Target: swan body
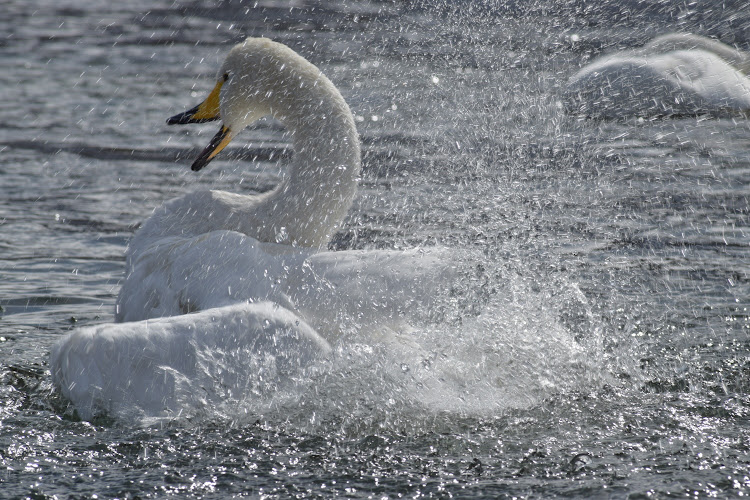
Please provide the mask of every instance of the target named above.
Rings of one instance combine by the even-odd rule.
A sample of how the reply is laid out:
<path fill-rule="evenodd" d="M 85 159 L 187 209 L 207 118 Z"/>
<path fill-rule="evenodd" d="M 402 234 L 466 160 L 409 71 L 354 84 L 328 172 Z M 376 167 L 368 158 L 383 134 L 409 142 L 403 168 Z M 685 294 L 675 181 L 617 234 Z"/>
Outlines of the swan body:
<path fill-rule="evenodd" d="M 600 117 L 695 115 L 703 113 L 726 113 L 750 111 L 750 56 L 717 41 L 690 34 L 669 34 L 655 39 L 639 49 L 620 52 L 597 59 L 583 68 L 569 79 L 564 92 L 569 110 L 575 113 Z"/>
<path fill-rule="evenodd" d="M 269 40 L 250 38 L 231 49 L 205 102 L 168 120 L 171 125 L 222 119 L 220 130 L 194 162 L 193 170 L 201 169 L 245 127 L 263 116 L 273 115 L 289 129 L 296 155 L 286 177 L 270 192 L 253 196 L 211 190 L 192 193 L 168 202 L 155 210 L 133 237 L 126 252 L 126 276 L 116 303 L 115 323 L 80 330 L 66 337 L 53 350 L 50 360 L 53 382 L 86 419 L 100 411 L 121 414 L 133 406 L 147 413 L 178 409 L 190 387 L 201 387 L 211 398 L 224 393 L 225 386 L 239 391 L 256 365 L 239 363 L 232 383 L 214 377 L 198 362 L 230 351 L 251 360 L 264 356 L 295 361 L 302 369 L 324 354 L 343 332 L 382 338 L 408 331 L 408 320 L 426 310 L 455 272 L 445 250 L 321 252 L 353 202 L 361 166 L 359 141 L 352 114 L 337 88 L 314 66 L 287 47 Z M 226 356 L 221 355 L 215 371 L 225 373 Z"/>
<path fill-rule="evenodd" d="M 207 310 L 244 301 L 271 301 L 293 312 L 316 329 L 331 343 L 343 332 L 339 324 L 342 320 L 348 326 L 356 322 L 364 332 L 381 331 L 386 328 L 401 330 L 404 326 L 404 318 L 413 318 L 432 305 L 456 271 L 449 266 L 450 256 L 445 249 L 435 248 L 400 251 L 326 251 L 262 242 L 237 232 L 224 230 L 211 232 L 200 237 L 169 237 L 145 252 L 124 283 L 119 296 L 116 317 L 121 321 L 135 321 Z"/>

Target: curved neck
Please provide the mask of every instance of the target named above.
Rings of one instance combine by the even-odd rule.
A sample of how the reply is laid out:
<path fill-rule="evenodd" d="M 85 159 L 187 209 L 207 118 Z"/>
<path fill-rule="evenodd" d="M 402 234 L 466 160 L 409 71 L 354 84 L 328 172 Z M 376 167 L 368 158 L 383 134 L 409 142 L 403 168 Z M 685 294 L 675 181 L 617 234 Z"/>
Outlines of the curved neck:
<path fill-rule="evenodd" d="M 265 222 L 267 233 L 260 238 L 268 241 L 310 247 L 323 247 L 328 243 L 344 218 L 354 199 L 361 167 L 359 139 L 351 112 L 340 94 L 326 77 L 318 72 L 314 82 L 305 82 L 301 89 L 297 79 L 295 88 L 276 88 L 277 98 L 271 108 L 273 116 L 282 121 L 291 134 L 294 148 L 294 160 L 285 177 L 275 189 L 263 195 L 247 222 L 255 226 L 258 219 Z"/>

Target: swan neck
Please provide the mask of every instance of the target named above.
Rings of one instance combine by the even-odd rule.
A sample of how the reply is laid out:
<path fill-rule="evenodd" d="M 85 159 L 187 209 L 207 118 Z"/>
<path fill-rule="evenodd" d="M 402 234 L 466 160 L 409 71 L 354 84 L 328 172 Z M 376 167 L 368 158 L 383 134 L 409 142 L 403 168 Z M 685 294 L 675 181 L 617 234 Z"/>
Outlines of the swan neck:
<path fill-rule="evenodd" d="M 262 209 L 268 213 L 268 220 L 274 221 L 277 242 L 309 247 L 323 247 L 328 243 L 346 215 L 355 195 L 361 166 L 359 140 L 352 115 L 346 103 L 330 81 L 320 74 L 318 80 L 309 85 L 308 92 L 281 92 L 284 97 L 273 109 L 273 115 L 286 126 L 292 138 L 294 150 L 294 159 L 284 179 L 266 198 Z"/>

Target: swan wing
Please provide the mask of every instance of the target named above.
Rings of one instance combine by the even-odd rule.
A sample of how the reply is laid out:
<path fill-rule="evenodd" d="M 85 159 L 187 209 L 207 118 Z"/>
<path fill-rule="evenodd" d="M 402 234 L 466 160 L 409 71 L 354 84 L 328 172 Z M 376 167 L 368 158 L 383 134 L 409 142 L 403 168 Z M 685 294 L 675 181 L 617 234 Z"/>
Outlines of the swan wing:
<path fill-rule="evenodd" d="M 263 392 L 272 393 L 299 372 L 330 352 L 330 345 L 294 313 L 270 301 L 251 304 L 243 303 L 186 315 L 120 324 L 105 324 L 76 330 L 57 343 L 51 351 L 50 362 L 53 383 L 67 399 L 72 402 L 82 418 L 89 419 L 100 413 L 128 417 L 168 415 L 179 409 L 220 402 L 228 398 L 241 399 Z"/>

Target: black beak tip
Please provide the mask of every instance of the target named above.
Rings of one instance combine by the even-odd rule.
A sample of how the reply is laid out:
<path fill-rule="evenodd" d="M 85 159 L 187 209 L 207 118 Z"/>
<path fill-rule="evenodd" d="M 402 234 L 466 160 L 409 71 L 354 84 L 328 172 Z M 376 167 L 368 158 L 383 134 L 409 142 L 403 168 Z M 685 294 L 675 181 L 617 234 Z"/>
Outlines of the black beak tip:
<path fill-rule="evenodd" d="M 166 122 L 169 125 L 184 124 L 188 124 L 192 122 L 191 119 L 193 113 L 188 111 L 173 116 L 167 119 Z"/>
<path fill-rule="evenodd" d="M 195 118 L 195 116 L 199 111 L 201 105 L 198 105 L 186 111 L 173 116 L 167 119 L 166 123 L 169 125 L 179 125 L 210 122 L 218 120 L 220 118 L 218 115 L 213 117 L 203 118 Z"/>
<path fill-rule="evenodd" d="M 195 160 L 191 166 L 191 170 L 195 172 L 199 171 L 208 164 L 212 160 L 209 157 L 211 150 L 208 148 L 202 152 Z"/>
<path fill-rule="evenodd" d="M 216 135 L 211 140 L 208 145 L 203 150 L 192 164 L 191 169 L 193 171 L 198 171 L 208 164 L 213 158 L 217 151 L 216 151 L 222 142 L 230 132 L 228 128 L 224 126 L 222 126 Z"/>

